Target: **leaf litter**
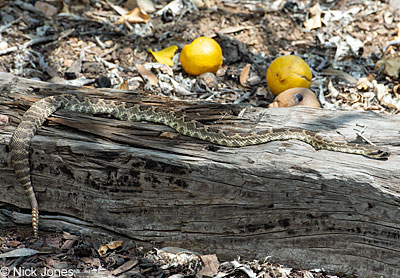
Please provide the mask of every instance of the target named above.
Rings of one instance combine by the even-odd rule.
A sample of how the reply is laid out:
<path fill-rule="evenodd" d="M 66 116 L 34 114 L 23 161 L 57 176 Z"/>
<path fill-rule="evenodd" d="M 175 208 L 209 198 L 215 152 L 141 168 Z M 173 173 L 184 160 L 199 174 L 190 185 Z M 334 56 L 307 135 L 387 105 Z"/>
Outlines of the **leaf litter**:
<path fill-rule="evenodd" d="M 324 108 L 371 111 L 382 113 L 397 114 L 400 108 L 399 97 L 399 82 L 400 14 L 397 1 L 325 1 L 315 5 L 310 1 L 225 1 L 221 0 L 173 1 L 105 1 L 36 1 L 35 5 L 24 1 L 0 1 L 0 71 L 7 72 L 23 77 L 52 82 L 115 88 L 149 90 L 155 94 L 190 100 L 204 99 L 224 103 L 246 103 L 265 108 L 274 98 L 266 88 L 265 74 L 269 64 L 279 55 L 294 54 L 303 58 L 313 70 L 314 79 L 311 87 Z M 100 246 L 95 239 L 48 233 L 38 246 L 20 238 L 18 231 L 1 233 L 1 254 L 6 258 L 0 261 L 0 266 L 33 266 L 55 268 L 60 265 L 73 268 L 78 272 L 95 271 L 99 274 L 158 277 L 192 275 L 203 270 L 203 276 L 216 277 L 332 277 L 322 270 L 294 270 L 268 261 L 244 261 L 239 258 L 229 262 L 219 262 L 215 255 L 202 255 L 187 251 L 171 252 L 154 249 L 146 252 L 129 241 L 124 241 L 114 249 L 107 249 L 103 258 L 97 251 Z M 184 45 L 203 35 L 215 38 L 223 49 L 224 65 L 214 76 L 193 77 L 186 74 L 178 62 L 178 55 L 171 57 L 174 65 L 162 65 L 154 62 L 148 49 L 163 49 L 176 44 L 179 53 Z M 17 252 L 19 258 L 11 258 L 12 252 Z"/>

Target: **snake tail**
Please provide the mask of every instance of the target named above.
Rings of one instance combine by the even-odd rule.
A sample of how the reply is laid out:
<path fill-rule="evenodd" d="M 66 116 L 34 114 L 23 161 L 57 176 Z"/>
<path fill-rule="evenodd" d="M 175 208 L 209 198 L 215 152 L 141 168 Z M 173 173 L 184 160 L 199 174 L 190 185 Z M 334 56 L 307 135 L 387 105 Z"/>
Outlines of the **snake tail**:
<path fill-rule="evenodd" d="M 133 121 L 144 121 L 156 123 L 171 127 L 181 134 L 219 145 L 231 147 L 239 147 L 267 143 L 273 141 L 279 141 L 295 139 L 309 144 L 317 150 L 323 149 L 332 151 L 362 155 L 371 158 L 386 159 L 390 153 L 375 146 L 344 143 L 338 143 L 325 139 L 314 132 L 300 129 L 292 129 L 288 128 L 272 129 L 256 133 L 243 134 L 239 133 L 226 133 L 222 131 L 210 128 L 196 121 L 186 119 L 185 115 L 179 115 L 172 111 L 160 111 L 152 106 L 135 105 L 128 107 L 126 103 L 111 100 L 95 99 L 79 96 L 65 94 L 43 98 L 36 102 L 26 111 L 20 123 L 15 130 L 10 143 L 10 157 L 17 179 L 22 185 L 30 203 L 32 211 L 32 223 L 34 238 L 38 238 L 39 216 L 38 204 L 32 184 L 30 170 L 29 155 L 30 143 L 37 130 L 50 115 L 59 109 L 65 109 L 70 111 L 91 114 L 108 114 L 120 120 Z"/>

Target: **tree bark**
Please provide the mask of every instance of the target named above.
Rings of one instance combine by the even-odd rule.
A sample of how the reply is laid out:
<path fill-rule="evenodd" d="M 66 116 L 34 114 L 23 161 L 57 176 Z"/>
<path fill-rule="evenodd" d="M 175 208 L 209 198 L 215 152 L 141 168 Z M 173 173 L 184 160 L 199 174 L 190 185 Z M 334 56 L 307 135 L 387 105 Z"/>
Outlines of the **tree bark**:
<path fill-rule="evenodd" d="M 15 177 L 10 163 L 8 146 L 12 133 L 24 112 L 34 101 L 48 95 L 71 93 L 117 99 L 186 113 L 189 117 L 223 130 L 244 132 L 257 131 L 272 127 L 295 127 L 318 131 L 323 136 L 336 141 L 357 141 L 355 129 L 362 125 L 366 125 L 364 136 L 374 143 L 388 147 L 392 155 L 385 162 L 354 155 L 327 151 L 316 151 L 309 145 L 293 140 L 239 148 L 222 147 L 177 134 L 170 128 L 150 123 L 121 121 L 107 117 L 97 117 L 64 111 L 56 112 L 34 137 L 31 147 L 31 172 L 41 214 L 40 229 L 66 229 L 83 233 L 91 231 L 102 234 L 112 233 L 134 239 L 145 245 L 176 246 L 203 253 L 215 253 L 222 259 L 232 259 L 239 255 L 248 259 L 272 256 L 272 260 L 294 267 L 323 268 L 329 271 L 349 273 L 354 272 L 364 277 L 400 277 L 400 160 L 398 154 L 399 116 L 377 114 L 370 112 L 338 111 L 304 108 L 287 108 L 265 109 L 245 106 L 176 101 L 143 93 L 112 90 L 97 90 L 38 82 L 0 73 L 0 113 L 10 116 L 13 124 L 0 126 L 0 198 L 4 208 L 0 210 L 0 218 L 3 228 L 19 221 L 30 223 L 30 217 L 22 217 L 11 208 L 29 209 L 29 203 Z"/>

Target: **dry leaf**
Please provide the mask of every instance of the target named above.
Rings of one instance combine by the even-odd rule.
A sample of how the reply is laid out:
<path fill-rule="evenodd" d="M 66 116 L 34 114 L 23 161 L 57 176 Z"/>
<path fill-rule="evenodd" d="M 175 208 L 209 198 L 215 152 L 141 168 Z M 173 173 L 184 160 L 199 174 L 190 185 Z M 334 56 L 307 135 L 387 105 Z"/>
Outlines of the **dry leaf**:
<path fill-rule="evenodd" d="M 308 30 L 310 30 L 322 27 L 321 19 L 321 15 L 322 11 L 318 2 L 314 6 L 310 8 L 310 14 L 313 16 L 307 20 L 308 21 L 304 22 L 305 28 Z"/>
<path fill-rule="evenodd" d="M 389 7 L 392 11 L 398 15 L 399 13 L 400 15 L 400 0 L 390 0 L 389 3 Z"/>
<path fill-rule="evenodd" d="M 271 4 L 270 5 L 269 10 L 272 11 L 277 11 L 282 9 L 286 2 L 285 0 L 276 0 Z"/>
<path fill-rule="evenodd" d="M 152 13 L 156 11 L 154 4 L 152 0 L 137 0 L 137 3 L 140 8 L 144 11 L 148 13 Z"/>
<path fill-rule="evenodd" d="M 212 255 L 204 255 L 200 256 L 201 259 L 203 263 L 203 266 L 199 273 L 197 274 L 209 277 L 214 277 L 218 272 L 219 264 L 217 256 L 214 254 L 210 254 Z"/>
<path fill-rule="evenodd" d="M 216 89 L 218 88 L 218 80 L 214 73 L 208 72 L 207 72 L 202 74 L 196 79 L 198 79 L 199 85 L 203 85 L 209 87 L 207 88 Z"/>
<path fill-rule="evenodd" d="M 120 6 L 116 5 L 114 5 L 111 1 L 107 0 L 105 0 L 110 7 L 121 16 L 127 13 L 130 9 L 126 10 L 126 9 Z"/>
<path fill-rule="evenodd" d="M 0 51 L 2 51 L 6 50 L 9 46 L 7 42 L 5 41 L 1 41 L 0 44 Z"/>
<path fill-rule="evenodd" d="M 35 8 L 42 12 L 48 17 L 50 18 L 56 15 L 58 11 L 58 9 L 52 5 L 42 1 L 37 1 L 35 4 Z"/>
<path fill-rule="evenodd" d="M 101 257 L 105 256 L 107 252 L 108 248 L 106 244 L 101 244 L 97 251 Z"/>
<path fill-rule="evenodd" d="M 243 69 L 240 76 L 240 84 L 245 87 L 248 87 L 247 81 L 249 76 L 250 68 L 251 65 L 249 64 L 247 64 Z"/>
<path fill-rule="evenodd" d="M 361 91 L 366 91 L 371 88 L 373 88 L 373 85 L 368 78 L 369 77 L 363 77 L 359 79 L 356 84 L 356 88 Z"/>
<path fill-rule="evenodd" d="M 362 55 L 363 47 L 364 47 L 364 43 L 359 39 L 353 37 L 347 34 L 346 33 L 343 37 L 353 53 L 356 55 Z"/>
<path fill-rule="evenodd" d="M 53 257 L 49 257 L 45 259 L 46 266 L 47 265 L 53 267 L 55 265 L 61 262 L 57 259 Z"/>
<path fill-rule="evenodd" d="M 306 28 L 308 30 L 316 29 L 322 27 L 321 21 L 321 17 L 319 16 L 315 16 L 304 22 L 305 29 Z"/>
<path fill-rule="evenodd" d="M 332 98 L 337 98 L 339 94 L 339 92 L 334 86 L 331 79 L 329 78 L 327 79 L 329 80 L 328 84 L 327 89 L 328 87 L 329 96 L 334 97 Z"/>
<path fill-rule="evenodd" d="M 400 84 L 396 85 L 393 87 L 393 92 L 396 98 L 398 98 L 398 97 L 400 94 Z"/>
<path fill-rule="evenodd" d="M 87 257 L 80 257 L 80 260 L 84 263 L 90 265 L 92 263 L 92 259 Z"/>
<path fill-rule="evenodd" d="M 389 95 L 389 90 L 384 84 L 380 84 L 375 80 L 373 80 L 372 83 L 374 87 L 374 90 L 378 100 L 382 103 L 385 104 L 384 102 L 384 98 L 388 93 Z"/>
<path fill-rule="evenodd" d="M 176 93 L 178 95 L 191 95 L 194 93 L 187 89 L 178 82 L 171 77 L 169 77 L 169 81 L 171 82 L 174 89 L 174 93 Z"/>
<path fill-rule="evenodd" d="M 134 266 L 138 264 L 138 260 L 135 258 L 130 260 L 124 264 L 120 266 L 114 270 L 109 273 L 112 275 L 118 275 L 129 270 L 134 267 Z"/>
<path fill-rule="evenodd" d="M 174 16 L 178 15 L 179 14 L 183 11 L 184 8 L 183 1 L 177 0 L 173 0 L 173 1 L 169 3 L 161 9 L 156 12 L 156 14 L 161 16 L 162 15 L 167 11 L 168 11 Z"/>
<path fill-rule="evenodd" d="M 125 2 L 124 6 L 127 10 L 131 10 L 137 7 L 148 13 L 152 13 L 156 11 L 155 10 L 154 4 L 152 0 L 129 0 Z"/>
<path fill-rule="evenodd" d="M 6 246 L 9 247 L 14 248 L 21 245 L 22 243 L 19 241 L 15 240 L 11 240 L 6 242 Z"/>
<path fill-rule="evenodd" d="M 302 270 L 298 272 L 300 273 L 304 276 L 301 277 L 308 278 L 314 278 L 314 276 L 310 271 L 306 270 Z"/>
<path fill-rule="evenodd" d="M 196 6 L 197 8 L 201 8 L 205 6 L 205 3 L 201 0 L 193 0 L 193 2 Z"/>
<path fill-rule="evenodd" d="M 156 86 L 158 85 L 158 80 L 156 76 L 149 70 L 146 69 L 143 65 L 137 64 L 136 63 L 136 67 L 139 73 L 145 80 L 149 80 L 150 84 Z"/>
<path fill-rule="evenodd" d="M 310 12 L 311 16 L 321 15 L 322 11 L 322 9 L 321 9 L 318 1 L 314 6 L 310 8 Z"/>
<path fill-rule="evenodd" d="M 97 251 L 100 255 L 100 256 L 104 256 L 107 252 L 109 249 L 113 250 L 123 245 L 123 241 L 112 241 L 106 244 L 101 244 Z"/>
<path fill-rule="evenodd" d="M 113 241 L 106 244 L 101 244 L 97 251 L 101 257 L 105 256 L 108 250 L 113 250 L 123 245 L 123 241 Z"/>
<path fill-rule="evenodd" d="M 69 239 L 65 241 L 60 248 L 61 249 L 68 249 L 68 250 L 72 248 L 75 244 L 78 241 L 71 239 Z"/>
<path fill-rule="evenodd" d="M 376 63 L 376 69 L 381 70 L 387 75 L 388 75 L 394 78 L 394 79 L 398 79 L 399 75 L 400 67 L 400 56 L 394 57 L 390 56 L 392 57 L 386 57 L 380 60 Z"/>
<path fill-rule="evenodd" d="M 400 111 L 400 100 L 396 97 L 395 99 L 393 96 L 390 92 L 390 91 L 384 84 L 380 84 L 375 80 L 373 80 L 372 83 L 374 86 L 374 91 L 376 96 L 380 102 L 382 104 Z"/>
<path fill-rule="evenodd" d="M 235 260 L 231 262 L 235 269 L 235 270 L 239 270 L 243 272 L 248 276 L 246 277 L 252 278 L 256 278 L 257 276 L 253 270 L 252 271 L 251 267 L 245 264 L 239 262 Z M 279 275 L 279 277 L 282 277 L 282 275 Z M 279 273 L 282 274 L 284 273 Z"/>
<path fill-rule="evenodd" d="M 118 87 L 119 90 L 129 90 L 129 86 L 127 81 L 125 79 Z"/>
<path fill-rule="evenodd" d="M 122 24 L 126 22 L 133 23 L 145 23 L 149 21 L 150 20 L 150 16 L 139 8 L 138 7 L 121 16 L 116 23 L 117 24 Z"/>
<path fill-rule="evenodd" d="M 124 8 L 128 10 L 132 10 L 137 7 L 138 7 L 137 1 L 135 0 L 127 0 L 124 5 Z"/>
<path fill-rule="evenodd" d="M 166 65 L 173 66 L 173 62 L 172 59 L 175 53 L 178 48 L 176 45 L 171 45 L 173 46 L 168 47 L 156 52 L 152 51 L 152 49 L 148 49 L 148 50 L 153 56 L 156 60 L 158 62 Z"/>
<path fill-rule="evenodd" d="M 69 8 L 68 2 L 67 4 L 65 1 L 62 1 L 62 6 L 63 4 L 62 11 L 61 9 L 60 13 L 70 13 Z"/>
<path fill-rule="evenodd" d="M 33 249 L 27 248 L 18 248 L 20 249 L 15 249 L 11 251 L 0 254 L 0 258 L 11 258 L 18 257 L 31 256 L 36 254 L 40 252 L 38 251 Z"/>
<path fill-rule="evenodd" d="M 123 242 L 124 241 L 113 241 L 111 242 L 107 244 L 106 244 L 108 248 L 112 250 L 117 248 L 121 246 L 122 246 Z"/>
<path fill-rule="evenodd" d="M 392 24 L 394 20 L 393 13 L 388 11 L 385 11 L 383 15 L 384 16 L 384 20 L 386 24 Z"/>

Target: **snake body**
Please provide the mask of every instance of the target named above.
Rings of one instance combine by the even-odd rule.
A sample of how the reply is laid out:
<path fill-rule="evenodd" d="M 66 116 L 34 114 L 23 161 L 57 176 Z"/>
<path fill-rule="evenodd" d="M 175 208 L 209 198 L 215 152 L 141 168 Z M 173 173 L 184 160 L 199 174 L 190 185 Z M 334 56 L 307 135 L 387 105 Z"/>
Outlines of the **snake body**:
<path fill-rule="evenodd" d="M 344 143 L 337 143 L 325 139 L 313 132 L 306 130 L 284 128 L 267 130 L 262 132 L 245 134 L 235 133 L 226 133 L 206 126 L 196 121 L 186 119 L 185 115 L 179 115 L 171 111 L 159 111 L 152 106 L 134 105 L 128 108 L 126 103 L 111 100 L 95 99 L 73 95 L 65 94 L 54 96 L 46 97 L 36 102 L 27 110 L 12 137 L 10 145 L 10 155 L 17 179 L 23 186 L 32 208 L 32 222 L 34 237 L 38 238 L 38 226 L 39 216 L 38 205 L 31 181 L 29 158 L 29 150 L 31 141 L 36 131 L 51 114 L 60 109 L 89 114 L 108 114 L 118 119 L 126 121 L 144 121 L 156 123 L 171 127 L 180 134 L 210 142 L 217 145 L 232 147 L 239 147 L 266 143 L 277 140 L 281 141 L 293 139 L 308 143 L 317 150 L 323 149 L 332 151 L 355 154 L 377 159 L 386 159 L 390 153 L 373 146 Z"/>

